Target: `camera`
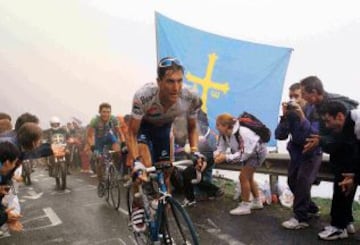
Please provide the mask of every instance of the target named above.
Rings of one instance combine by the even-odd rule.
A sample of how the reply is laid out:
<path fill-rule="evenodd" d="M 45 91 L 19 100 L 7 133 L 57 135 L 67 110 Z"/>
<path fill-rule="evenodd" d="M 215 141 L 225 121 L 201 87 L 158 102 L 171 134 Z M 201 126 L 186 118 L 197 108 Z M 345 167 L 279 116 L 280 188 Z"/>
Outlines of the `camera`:
<path fill-rule="evenodd" d="M 296 109 L 296 102 L 292 100 L 291 100 L 287 102 L 287 108 L 286 106 L 287 110 L 292 110 Z"/>

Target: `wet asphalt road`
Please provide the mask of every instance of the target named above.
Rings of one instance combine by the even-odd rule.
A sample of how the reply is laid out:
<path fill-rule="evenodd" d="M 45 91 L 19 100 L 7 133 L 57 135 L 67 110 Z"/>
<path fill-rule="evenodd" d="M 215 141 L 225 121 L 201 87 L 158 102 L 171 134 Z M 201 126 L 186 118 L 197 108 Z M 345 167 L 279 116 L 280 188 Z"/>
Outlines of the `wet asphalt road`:
<path fill-rule="evenodd" d="M 134 244 L 131 233 L 128 228 L 128 220 L 125 202 L 125 195 L 122 196 L 120 211 L 115 211 L 105 200 L 97 197 L 96 190 L 97 180 L 88 174 L 74 172 L 68 178 L 68 189 L 64 191 L 55 191 L 55 182 L 53 178 L 48 177 L 47 171 L 38 166 L 32 175 L 34 183 L 30 186 L 21 186 L 19 195 L 22 205 L 24 232 L 8 234 L 0 238 L 0 245 L 35 244 L 33 245 L 58 244 L 84 245 L 91 244 Z M 231 198 L 224 198 L 220 200 L 200 202 L 194 207 L 187 208 L 199 234 L 201 244 L 212 244 L 216 245 L 227 244 L 235 245 L 242 244 L 329 244 L 318 240 L 316 234 L 326 222 L 326 217 L 311 221 L 311 228 L 299 231 L 292 231 L 284 230 L 280 225 L 284 217 L 288 218 L 291 214 L 290 210 L 283 208 L 278 205 L 267 207 L 250 215 L 240 217 L 228 215 L 228 211 L 237 205 Z M 332 242 L 332 244 L 360 244 L 353 237 L 347 240 Z"/>

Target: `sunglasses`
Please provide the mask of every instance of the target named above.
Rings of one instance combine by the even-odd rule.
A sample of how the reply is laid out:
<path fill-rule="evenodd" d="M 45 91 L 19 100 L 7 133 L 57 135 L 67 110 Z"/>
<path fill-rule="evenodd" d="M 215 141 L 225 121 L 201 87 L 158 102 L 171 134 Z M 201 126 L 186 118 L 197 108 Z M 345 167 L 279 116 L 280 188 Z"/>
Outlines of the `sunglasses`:
<path fill-rule="evenodd" d="M 183 66 L 179 60 L 175 58 L 170 57 L 168 58 L 164 58 L 159 62 L 158 67 L 161 68 L 171 67 L 173 64 L 183 67 Z"/>

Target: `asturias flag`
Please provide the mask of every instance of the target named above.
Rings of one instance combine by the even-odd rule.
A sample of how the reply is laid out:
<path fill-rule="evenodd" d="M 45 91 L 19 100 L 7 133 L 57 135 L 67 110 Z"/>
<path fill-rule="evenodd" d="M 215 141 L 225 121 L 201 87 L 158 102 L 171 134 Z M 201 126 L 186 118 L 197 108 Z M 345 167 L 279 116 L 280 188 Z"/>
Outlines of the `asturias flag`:
<path fill-rule="evenodd" d="M 203 109 L 208 115 L 212 128 L 214 125 L 216 116 L 222 113 L 227 112 L 237 116 L 244 111 L 252 113 L 268 126 L 273 132 L 276 127 L 278 120 L 278 115 L 284 80 L 292 49 L 261 44 L 228 38 L 195 29 L 177 22 L 157 13 L 156 18 L 157 50 L 158 58 L 169 56 L 177 57 L 185 66 L 185 82 L 197 90 L 203 101 Z M 268 145 L 273 146 L 277 145 L 273 137 Z"/>

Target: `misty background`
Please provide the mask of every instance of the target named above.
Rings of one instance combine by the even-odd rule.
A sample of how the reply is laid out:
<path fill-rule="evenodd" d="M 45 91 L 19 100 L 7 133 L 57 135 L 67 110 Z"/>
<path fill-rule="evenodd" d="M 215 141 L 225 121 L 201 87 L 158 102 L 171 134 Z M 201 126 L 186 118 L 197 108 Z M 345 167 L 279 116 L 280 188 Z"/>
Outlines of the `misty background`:
<path fill-rule="evenodd" d="M 254 0 L 192 1 L 188 0 L 160 1 L 82 0 L 30 0 L 0 0 L 0 82 L 1 88 L 0 111 L 10 113 L 14 120 L 24 112 L 31 112 L 40 118 L 42 128 L 48 128 L 50 116 L 57 116 L 65 123 L 75 116 L 86 124 L 97 114 L 98 106 L 101 102 L 110 102 L 114 114 L 125 114 L 130 112 L 132 96 L 137 89 L 145 83 L 155 81 L 156 73 L 155 10 L 182 23 L 202 30 L 232 38 L 272 45 L 294 48 L 289 65 L 284 86 L 283 100 L 287 100 L 287 89 L 290 84 L 310 75 L 316 75 L 323 81 L 326 90 L 343 94 L 360 101 L 360 95 L 358 89 L 360 47 L 360 15 L 355 1 L 316 1 Z"/>

